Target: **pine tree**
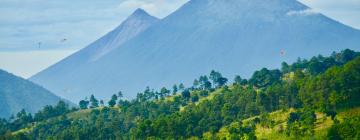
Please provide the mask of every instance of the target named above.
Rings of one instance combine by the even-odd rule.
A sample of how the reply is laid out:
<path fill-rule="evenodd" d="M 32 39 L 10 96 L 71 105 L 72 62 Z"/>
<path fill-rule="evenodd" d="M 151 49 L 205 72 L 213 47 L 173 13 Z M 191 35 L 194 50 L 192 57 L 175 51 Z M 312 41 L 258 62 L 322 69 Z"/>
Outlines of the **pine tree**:
<path fill-rule="evenodd" d="M 88 109 L 89 101 L 85 100 L 81 100 L 79 103 L 80 109 Z"/>
<path fill-rule="evenodd" d="M 179 90 L 183 91 L 185 88 L 184 84 L 182 82 L 179 86 Z"/>
<path fill-rule="evenodd" d="M 199 82 L 196 78 L 193 83 L 193 88 L 196 89 L 197 89 L 199 85 Z"/>
<path fill-rule="evenodd" d="M 123 95 L 122 91 L 119 91 L 117 96 L 119 97 L 117 98 L 122 98 L 123 96 Z"/>
<path fill-rule="evenodd" d="M 160 92 L 160 95 L 162 98 L 166 96 L 170 93 L 170 90 L 169 90 L 164 87 L 163 87 Z"/>
<path fill-rule="evenodd" d="M 189 90 L 184 90 L 182 93 L 182 97 L 187 99 L 190 98 L 190 94 L 191 95 Z"/>
<path fill-rule="evenodd" d="M 105 107 L 104 102 L 103 100 L 100 100 L 100 106 L 102 106 L 103 107 L 104 105 Z"/>
<path fill-rule="evenodd" d="M 110 101 L 108 103 L 110 107 L 114 107 L 116 104 L 118 97 L 116 94 L 113 94 Z"/>
<path fill-rule="evenodd" d="M 95 95 L 91 95 L 90 100 L 90 105 L 91 103 L 90 108 L 95 108 L 99 107 L 99 101 L 93 96 Z"/>
<path fill-rule="evenodd" d="M 235 83 L 240 85 L 242 80 L 242 79 L 238 74 L 236 77 L 235 75 L 234 81 Z"/>
<path fill-rule="evenodd" d="M 172 92 L 174 96 L 178 91 L 178 88 L 176 84 L 174 85 L 173 86 L 173 92 Z"/>

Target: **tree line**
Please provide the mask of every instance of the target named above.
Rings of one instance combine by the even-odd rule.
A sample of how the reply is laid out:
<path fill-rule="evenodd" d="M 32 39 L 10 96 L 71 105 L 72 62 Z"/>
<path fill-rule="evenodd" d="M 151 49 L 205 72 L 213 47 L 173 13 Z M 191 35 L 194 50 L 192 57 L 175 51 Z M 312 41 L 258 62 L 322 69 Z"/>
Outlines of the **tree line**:
<path fill-rule="evenodd" d="M 269 127 L 273 127 L 273 123 L 269 119 L 267 114 L 274 111 L 293 108 L 297 110 L 288 116 L 287 126 L 282 132 L 290 137 L 313 136 L 316 117 L 315 112 L 322 112 L 334 119 L 335 124 L 329 131 L 328 138 L 335 139 L 344 139 L 352 137 L 360 137 L 355 131 L 360 131 L 355 118 L 340 122 L 335 117 L 338 111 L 355 107 L 360 105 L 360 54 L 348 49 L 338 53 L 334 53 L 327 57 L 319 55 L 308 60 L 302 58 L 290 65 L 284 62 L 281 69 L 270 70 L 266 68 L 256 71 L 248 80 L 236 75 L 232 83 L 219 72 L 212 70 L 209 75 L 204 75 L 194 80 L 193 85 L 186 87 L 182 84 L 174 85 L 171 90 L 164 87 L 157 91 L 148 87 L 142 92 L 137 94 L 136 98 L 132 100 L 124 100 L 121 92 L 114 94 L 106 104 L 101 100 L 96 99 L 93 95 L 88 99 L 81 100 L 78 108 L 71 108 L 63 102 L 59 102 L 56 106 L 47 106 L 33 116 L 23 110 L 10 120 L 0 119 L 0 138 L 7 139 L 225 139 L 256 139 L 255 132 L 255 125 L 259 124 Z M 242 121 L 253 116 L 260 116 L 248 123 Z M 30 129 L 25 133 L 11 133 L 25 128 Z M 227 128 L 227 133 L 220 133 L 221 128 Z M 346 128 L 350 125 L 352 129 Z"/>

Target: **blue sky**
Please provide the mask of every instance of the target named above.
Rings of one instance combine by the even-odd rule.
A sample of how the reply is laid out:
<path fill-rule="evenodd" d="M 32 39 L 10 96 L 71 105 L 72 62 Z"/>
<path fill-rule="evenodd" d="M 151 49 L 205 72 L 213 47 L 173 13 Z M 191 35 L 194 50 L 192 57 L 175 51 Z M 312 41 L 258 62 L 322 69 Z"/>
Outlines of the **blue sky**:
<path fill-rule="evenodd" d="M 0 69 L 4 69 L 15 74 L 26 78 L 47 67 L 90 43 L 100 37 L 114 28 L 137 8 L 143 8 L 151 14 L 161 18 L 166 16 L 188 1 L 189 0 L 0 0 Z M 354 28 L 360 29 L 360 0 L 299 0 L 317 11 Z M 40 49 L 38 43 L 41 42 Z M 60 40 L 66 39 L 65 42 Z"/>
<path fill-rule="evenodd" d="M 37 50 L 38 48 L 38 43 L 41 42 L 41 49 L 77 49 L 83 47 L 109 31 L 115 27 L 138 7 L 148 10 L 150 13 L 159 17 L 163 17 L 187 1 L 185 0 L 0 0 L 0 51 Z M 68 40 L 65 42 L 60 42 L 64 38 Z"/>

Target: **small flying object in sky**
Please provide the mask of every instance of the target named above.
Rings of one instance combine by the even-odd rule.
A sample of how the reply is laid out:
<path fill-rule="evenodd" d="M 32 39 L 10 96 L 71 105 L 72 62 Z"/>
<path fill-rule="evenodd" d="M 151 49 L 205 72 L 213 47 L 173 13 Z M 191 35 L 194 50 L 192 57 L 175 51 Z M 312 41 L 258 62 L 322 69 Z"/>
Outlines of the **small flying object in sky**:
<path fill-rule="evenodd" d="M 38 42 L 38 47 L 40 50 L 42 43 L 42 42 Z"/>
<path fill-rule="evenodd" d="M 63 39 L 59 42 L 63 43 L 67 41 L 67 39 L 65 38 Z"/>
<path fill-rule="evenodd" d="M 282 55 L 280 56 L 285 56 L 286 54 L 285 50 L 281 50 L 280 54 Z"/>

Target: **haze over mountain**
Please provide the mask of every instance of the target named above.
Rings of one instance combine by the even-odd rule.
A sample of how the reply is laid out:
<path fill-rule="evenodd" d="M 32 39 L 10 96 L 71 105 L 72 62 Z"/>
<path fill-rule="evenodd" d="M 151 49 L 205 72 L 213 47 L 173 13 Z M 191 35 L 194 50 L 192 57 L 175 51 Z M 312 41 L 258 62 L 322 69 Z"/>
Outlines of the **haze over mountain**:
<path fill-rule="evenodd" d="M 254 70 L 264 67 L 275 68 L 283 61 L 291 62 L 296 61 L 298 57 L 307 58 L 319 54 L 328 54 L 332 52 L 347 48 L 359 50 L 360 46 L 360 31 L 344 25 L 321 14 L 313 11 L 308 7 L 295 0 L 192 0 L 167 17 L 157 22 L 153 20 L 142 30 L 136 33 L 131 39 L 120 36 L 115 40 L 108 34 L 81 51 L 32 77 L 31 80 L 44 86 L 61 96 L 72 101 L 77 101 L 92 94 L 105 99 L 121 89 L 127 98 L 132 98 L 147 86 L 157 89 L 163 86 L 169 87 L 176 83 L 192 84 L 193 79 L 209 72 L 213 69 L 219 71 L 231 79 L 234 75 L 239 74 L 244 77 L 249 77 Z M 131 26 L 131 30 L 139 27 Z"/>
<path fill-rule="evenodd" d="M 83 91 L 82 86 L 88 85 L 87 89 L 91 89 L 94 84 L 101 81 L 97 81 L 96 75 L 100 75 L 104 74 L 100 71 L 94 71 L 87 69 L 92 65 L 99 59 L 104 56 L 108 53 L 120 46 L 127 41 L 131 39 L 158 21 L 160 20 L 150 15 L 142 9 L 137 9 L 132 15 L 128 17 L 125 21 L 112 31 L 107 34 L 89 45 L 83 49 L 68 57 L 58 63 L 43 71 L 36 75 L 40 76 L 33 76 L 30 80 L 40 83 L 46 86 L 54 91 L 60 95 L 68 99 L 73 99 L 74 96 L 76 96 L 76 101 L 81 98 L 83 98 L 92 92 L 89 90 Z M 85 80 L 81 80 L 82 78 L 78 77 L 80 81 L 73 81 L 76 83 L 67 82 L 67 80 L 61 78 L 62 76 L 69 77 L 65 79 L 73 77 L 77 77 L 79 73 L 83 73 L 81 71 L 87 72 L 84 71 L 92 71 L 90 75 L 96 79 L 90 81 Z M 53 85 L 52 82 L 46 80 L 50 80 L 57 84 Z M 107 93 L 104 97 L 105 97 L 111 93 Z M 59 84 L 58 82 L 62 83 L 64 84 Z"/>
<path fill-rule="evenodd" d="M 46 89 L 27 80 L 16 76 L 0 69 L 0 118 L 7 118 L 11 116 L 11 114 L 15 114 L 22 109 L 24 109 L 28 112 L 34 113 L 41 109 L 46 105 L 53 105 L 60 101 L 61 99 Z"/>

